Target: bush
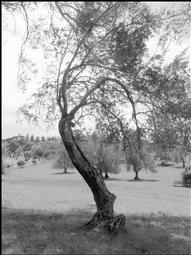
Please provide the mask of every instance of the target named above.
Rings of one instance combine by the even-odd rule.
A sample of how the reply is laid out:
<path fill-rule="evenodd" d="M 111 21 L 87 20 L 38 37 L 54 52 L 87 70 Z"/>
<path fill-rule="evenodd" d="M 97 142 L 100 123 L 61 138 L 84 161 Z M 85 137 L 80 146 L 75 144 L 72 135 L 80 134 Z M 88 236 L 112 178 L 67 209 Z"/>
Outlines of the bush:
<path fill-rule="evenodd" d="M 25 164 L 26 163 L 22 160 L 21 160 L 17 162 L 18 167 L 23 167 Z"/>
<path fill-rule="evenodd" d="M 51 151 L 45 151 L 43 155 L 44 158 L 46 159 L 50 159 L 53 155 Z"/>
<path fill-rule="evenodd" d="M 183 178 L 182 178 L 184 182 L 191 180 L 191 173 L 183 173 Z"/>
<path fill-rule="evenodd" d="M 28 161 L 32 156 L 32 152 L 30 151 L 25 151 L 24 154 L 25 161 Z"/>
<path fill-rule="evenodd" d="M 32 148 L 32 155 L 36 157 L 37 158 L 39 158 L 43 156 L 44 152 L 43 148 L 39 145 L 34 145 Z"/>
<path fill-rule="evenodd" d="M 5 171 L 6 165 L 5 160 L 7 156 L 7 146 L 3 144 L 2 145 L 2 157 L 1 155 L 2 159 L 2 168 L 1 172 L 4 176 L 5 173 Z"/>
<path fill-rule="evenodd" d="M 32 161 L 33 164 L 36 164 L 37 162 L 36 158 L 35 160 L 34 158 Z"/>

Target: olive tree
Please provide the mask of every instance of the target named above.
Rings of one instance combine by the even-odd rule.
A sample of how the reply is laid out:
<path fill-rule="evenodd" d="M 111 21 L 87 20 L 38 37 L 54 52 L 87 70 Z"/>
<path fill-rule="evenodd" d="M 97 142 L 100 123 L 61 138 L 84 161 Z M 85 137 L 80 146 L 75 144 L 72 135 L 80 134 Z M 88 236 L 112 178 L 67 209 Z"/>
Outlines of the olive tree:
<path fill-rule="evenodd" d="M 42 120 L 46 123 L 54 123 L 54 120 L 59 120 L 59 132 L 72 163 L 83 178 L 92 192 L 97 207 L 97 211 L 87 226 L 94 227 L 104 222 L 109 230 L 115 230 L 126 221 L 123 215 L 115 217 L 113 207 L 116 196 L 108 190 L 100 173 L 89 161 L 78 144 L 73 134 L 73 129 L 76 123 L 89 114 L 98 114 L 101 107 L 117 118 L 116 112 L 119 105 L 125 102 L 131 102 L 132 108 L 135 103 L 133 99 L 134 94 L 143 101 L 148 98 L 152 88 L 158 81 L 157 70 L 153 70 L 152 65 L 145 64 L 145 58 L 147 50 L 146 41 L 163 26 L 161 31 L 165 31 L 160 41 L 164 44 L 170 32 L 175 31 L 173 25 L 176 21 L 178 27 L 182 24 L 187 24 L 187 13 L 183 12 L 179 24 L 177 20 L 180 14 L 168 12 L 161 15 L 152 13 L 147 4 L 142 2 L 34 2 L 34 4 L 27 2 L 17 2 L 14 6 L 14 2 L 2 2 L 7 11 L 19 11 L 23 13 L 26 20 L 27 33 L 20 57 L 20 86 L 25 88 L 27 82 L 33 82 L 38 73 L 42 79 L 42 85 L 33 96 L 31 101 L 23 106 L 20 110 L 27 120 L 34 122 Z M 30 47 L 34 50 L 41 48 L 45 57 L 42 66 L 48 66 L 45 72 L 35 66 L 26 50 Z M 156 71 L 153 80 L 148 78 L 149 73 Z M 40 9 L 42 13 L 35 15 L 35 8 Z M 153 64 L 157 58 L 153 60 L 146 59 Z"/>

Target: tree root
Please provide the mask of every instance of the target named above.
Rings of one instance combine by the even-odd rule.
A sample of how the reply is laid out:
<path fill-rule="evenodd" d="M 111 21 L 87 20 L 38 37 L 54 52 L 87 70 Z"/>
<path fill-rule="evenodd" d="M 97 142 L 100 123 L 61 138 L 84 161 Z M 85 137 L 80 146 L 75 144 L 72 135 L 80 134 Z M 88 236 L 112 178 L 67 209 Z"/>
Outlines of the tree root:
<path fill-rule="evenodd" d="M 121 230 L 125 227 L 126 219 L 125 215 L 121 214 L 117 216 L 112 219 L 109 223 L 110 224 L 105 224 L 105 228 L 107 233 L 109 234 L 110 238 L 111 239 L 115 238 L 118 234 L 120 230 Z"/>
<path fill-rule="evenodd" d="M 109 235 L 109 239 L 112 239 L 116 237 L 121 229 L 124 228 L 126 222 L 126 218 L 125 215 L 121 214 L 117 216 L 113 217 L 106 217 L 97 213 L 96 213 L 91 220 L 84 224 L 82 227 L 78 228 L 80 230 L 84 230 L 98 232 L 102 232 Z"/>

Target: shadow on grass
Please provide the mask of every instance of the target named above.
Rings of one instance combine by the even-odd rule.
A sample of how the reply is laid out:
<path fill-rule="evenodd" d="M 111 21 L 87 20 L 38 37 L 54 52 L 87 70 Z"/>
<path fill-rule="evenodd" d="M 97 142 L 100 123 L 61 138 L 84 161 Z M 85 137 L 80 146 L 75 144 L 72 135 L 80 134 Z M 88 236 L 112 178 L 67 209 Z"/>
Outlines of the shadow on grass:
<path fill-rule="evenodd" d="M 137 179 L 139 180 L 133 179 L 127 180 L 129 182 L 157 182 L 160 180 L 154 179 Z"/>
<path fill-rule="evenodd" d="M 92 215 L 87 212 L 82 211 L 76 212 L 72 212 L 65 214 L 59 214 L 35 211 L 8 209 L 3 208 L 2 213 L 2 253 L 6 254 L 91 254 L 135 254 L 139 255 L 146 254 L 189 254 L 189 219 L 176 217 L 148 215 L 150 216 L 128 216 L 126 226 L 124 230 L 120 232 L 116 239 L 111 241 L 106 234 L 94 231 L 89 232 L 76 230 L 86 222 L 91 219 Z"/>
<path fill-rule="evenodd" d="M 66 172 L 62 171 L 64 172 L 55 172 L 50 174 L 59 174 L 64 175 L 71 174 L 75 174 L 77 172 Z"/>
<path fill-rule="evenodd" d="M 117 181 L 132 182 L 157 182 L 160 180 L 154 179 L 142 179 L 136 180 L 132 179 L 128 180 L 124 179 L 113 178 L 110 178 L 106 179 L 103 180 L 107 181 Z"/>

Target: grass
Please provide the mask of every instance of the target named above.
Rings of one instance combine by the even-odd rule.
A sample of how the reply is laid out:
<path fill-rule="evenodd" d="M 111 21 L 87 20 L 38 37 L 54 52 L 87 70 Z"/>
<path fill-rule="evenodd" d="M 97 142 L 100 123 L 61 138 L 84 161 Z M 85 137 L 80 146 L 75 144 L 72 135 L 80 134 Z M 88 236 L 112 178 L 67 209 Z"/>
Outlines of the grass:
<path fill-rule="evenodd" d="M 2 254 L 22 254 L 26 255 L 31 254 L 91 254 L 135 254 L 139 255 L 146 254 L 189 254 L 190 248 L 189 240 L 190 222 L 188 218 L 184 217 L 172 217 L 163 215 L 159 217 L 155 215 L 147 216 L 128 216 L 125 229 L 118 235 L 116 239 L 111 241 L 108 236 L 94 231 L 88 232 L 76 230 L 76 229 L 93 216 L 86 212 L 71 212 L 68 214 L 51 214 L 44 212 L 24 210 L 9 209 L 3 208 L 2 213 Z"/>

